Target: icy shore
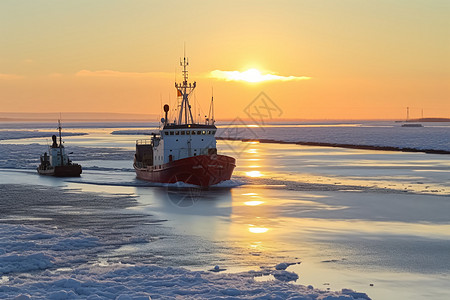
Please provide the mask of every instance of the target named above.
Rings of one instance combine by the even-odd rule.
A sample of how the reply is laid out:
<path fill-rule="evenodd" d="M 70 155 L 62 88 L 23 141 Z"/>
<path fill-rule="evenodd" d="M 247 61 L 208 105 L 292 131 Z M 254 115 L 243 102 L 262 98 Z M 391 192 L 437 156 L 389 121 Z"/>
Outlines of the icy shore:
<path fill-rule="evenodd" d="M 253 299 L 340 300 L 370 299 L 366 294 L 344 289 L 339 292 L 321 291 L 309 286 L 294 285 L 278 281 L 264 282 L 257 282 L 252 279 L 253 273 L 229 274 L 215 274 L 204 272 L 192 272 L 185 269 L 168 267 L 164 268 L 156 266 L 138 265 L 136 266 L 115 266 L 86 268 L 69 271 L 52 272 L 48 270 L 39 275 L 40 281 L 25 281 L 19 278 L 9 280 L 10 276 L 2 276 L 8 278 L 6 284 L 0 287 L 0 296 L 12 299 L 118 299 L 122 300 L 129 299 Z"/>
<path fill-rule="evenodd" d="M 125 195 L 108 196 L 49 187 L 12 185 L 3 184 L 0 204 L 0 299 L 214 299 L 349 299 L 369 299 L 368 295 L 345 289 L 337 292 L 320 290 L 312 287 L 288 283 L 300 276 L 274 263 L 272 267 L 246 272 L 233 274 L 205 271 L 191 271 L 180 267 L 175 263 L 178 256 L 183 255 L 179 250 L 162 248 L 155 243 L 161 238 L 171 239 L 169 231 L 159 225 L 165 222 L 150 215 L 134 212 L 128 209 L 136 204 L 134 197 Z M 146 254 L 128 256 L 123 249 L 144 244 L 148 245 Z M 276 280 L 260 282 L 253 279 L 265 275 L 273 275 Z M 176 238 L 176 244 L 181 242 Z"/>
<path fill-rule="evenodd" d="M 72 233 L 65 230 L 53 230 L 21 225 L 0 225 L 1 236 L 0 243 L 0 298 L 5 299 L 180 299 L 313 299 L 317 300 L 370 299 L 366 294 L 344 289 L 338 292 L 318 290 L 311 286 L 294 285 L 284 282 L 297 277 L 295 273 L 277 269 L 231 274 L 221 274 L 205 271 L 191 271 L 177 267 L 163 267 L 140 263 L 133 264 L 117 262 L 111 263 L 106 260 L 98 260 L 97 256 L 104 245 L 96 238 L 82 232 Z M 273 274 L 278 280 L 263 282 L 254 281 L 254 277 Z"/>
<path fill-rule="evenodd" d="M 247 139 L 254 140 L 268 140 L 280 142 L 317 145 L 316 144 L 322 143 L 326 146 L 339 146 L 350 145 L 363 147 L 369 146 L 375 149 L 385 147 L 391 150 L 406 148 L 420 150 L 428 150 L 450 152 L 450 126 L 442 126 L 415 128 L 404 128 L 400 126 L 340 126 L 332 127 L 328 126 L 308 127 L 309 126 L 287 127 L 247 127 L 237 127 L 233 123 L 227 127 L 218 128 L 217 136 L 224 139 L 243 140 Z"/>

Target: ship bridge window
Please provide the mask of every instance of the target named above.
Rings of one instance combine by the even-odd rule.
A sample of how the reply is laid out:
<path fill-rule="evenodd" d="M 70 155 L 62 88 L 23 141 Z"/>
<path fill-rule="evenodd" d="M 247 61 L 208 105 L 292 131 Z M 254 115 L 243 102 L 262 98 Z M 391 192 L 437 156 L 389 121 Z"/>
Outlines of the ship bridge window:
<path fill-rule="evenodd" d="M 206 131 L 202 131 L 202 135 L 205 135 L 206 133 Z"/>
<path fill-rule="evenodd" d="M 194 135 L 196 134 L 194 130 L 193 130 L 191 134 Z"/>
<path fill-rule="evenodd" d="M 176 130 L 175 135 L 179 135 L 180 133 L 181 132 L 177 131 Z"/>
<path fill-rule="evenodd" d="M 185 135 L 186 132 L 185 131 L 181 131 L 181 135 Z"/>
<path fill-rule="evenodd" d="M 214 130 L 213 129 L 212 134 L 215 134 L 217 132 Z"/>
<path fill-rule="evenodd" d="M 166 131 L 163 133 L 166 135 L 168 135 L 168 132 Z"/>
<path fill-rule="evenodd" d="M 170 131 L 170 135 L 174 135 L 174 131 Z"/>
<path fill-rule="evenodd" d="M 200 135 L 203 133 L 201 131 L 197 131 L 197 134 Z"/>
<path fill-rule="evenodd" d="M 211 134 L 211 131 L 209 130 L 208 129 L 207 134 Z"/>

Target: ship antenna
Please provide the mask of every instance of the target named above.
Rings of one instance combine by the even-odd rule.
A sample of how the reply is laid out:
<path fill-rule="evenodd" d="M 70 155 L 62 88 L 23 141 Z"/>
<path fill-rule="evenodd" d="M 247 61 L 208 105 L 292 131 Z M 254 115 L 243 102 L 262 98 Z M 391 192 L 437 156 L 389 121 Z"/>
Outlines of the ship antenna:
<path fill-rule="evenodd" d="M 214 126 L 215 120 L 214 113 L 214 109 L 213 94 L 213 89 L 212 91 L 212 98 L 211 102 L 212 112 L 212 120 Z"/>
<path fill-rule="evenodd" d="M 160 92 L 160 113 L 163 109 L 162 95 Z M 161 112 L 159 115 L 161 119 Z"/>
<path fill-rule="evenodd" d="M 213 122 L 212 123 L 213 126 L 215 121 L 214 118 L 214 110 L 213 93 L 213 86 L 212 89 L 212 94 L 210 106 L 208 117 L 209 122 Z"/>
<path fill-rule="evenodd" d="M 62 142 L 62 135 L 61 130 L 62 132 L 61 121 L 61 115 L 59 120 L 58 118 L 58 128 L 59 132 L 60 146 L 61 148 Z"/>
<path fill-rule="evenodd" d="M 62 132 L 61 121 L 61 113 L 60 115 L 60 119 L 58 119 L 58 123 L 59 137 L 60 142 L 59 146 L 60 150 L 59 152 L 61 161 L 61 166 L 65 165 L 64 164 L 63 160 L 62 147 L 62 137 L 61 130 Z"/>
<path fill-rule="evenodd" d="M 183 68 L 183 83 L 174 83 L 177 90 L 177 97 L 182 97 L 182 101 L 181 101 L 178 119 L 178 125 L 183 124 L 183 111 L 184 113 L 184 124 L 193 124 L 194 120 L 189 102 L 189 96 L 196 87 L 196 82 L 188 84 L 188 75 L 187 66 L 190 64 L 184 53 L 183 61 L 180 58 L 180 64 Z M 185 48 L 184 51 L 185 53 Z"/>

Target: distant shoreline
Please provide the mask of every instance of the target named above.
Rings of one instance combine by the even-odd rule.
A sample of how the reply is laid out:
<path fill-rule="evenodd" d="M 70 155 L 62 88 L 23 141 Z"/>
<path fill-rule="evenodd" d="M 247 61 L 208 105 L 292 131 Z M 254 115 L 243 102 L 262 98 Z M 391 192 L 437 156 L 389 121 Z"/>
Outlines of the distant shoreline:
<path fill-rule="evenodd" d="M 334 143 L 310 142 L 304 142 L 300 141 L 296 142 L 292 142 L 282 141 L 270 139 L 242 139 L 232 138 L 216 137 L 217 140 L 229 140 L 247 142 L 271 143 L 278 144 L 289 144 L 309 146 L 330 147 L 342 148 L 355 149 L 367 150 L 386 151 L 411 152 L 418 153 L 418 152 L 430 154 L 450 154 L 450 151 L 445 150 L 427 149 L 422 149 L 406 147 L 381 146 L 369 145 L 346 144 Z"/>
<path fill-rule="evenodd" d="M 403 121 L 395 121 L 398 122 L 432 122 L 450 122 L 450 118 L 420 118 L 416 119 L 411 119 Z"/>
<path fill-rule="evenodd" d="M 99 118 L 91 119 L 81 119 L 63 118 L 64 123 L 65 122 L 91 122 L 95 123 L 108 122 L 157 122 L 157 120 L 153 118 L 152 118 L 144 119 L 146 118 L 138 119 L 97 119 Z M 50 122 L 56 122 L 54 121 L 58 119 L 52 118 L 54 119 L 47 118 L 43 119 L 21 118 L 0 118 L 0 122 L 5 122 L 3 123 L 12 122 L 25 122 L 30 123 L 35 122 L 39 123 Z"/>
<path fill-rule="evenodd" d="M 127 122 L 152 121 L 150 122 L 158 121 L 158 116 L 155 114 L 146 114 L 124 113 L 113 113 L 101 112 L 97 113 L 93 112 L 73 112 L 51 113 L 48 112 L 42 113 L 0 112 L 0 122 L 54 122 L 60 118 L 63 122 Z"/>
<path fill-rule="evenodd" d="M 145 121 L 156 122 L 160 122 L 160 116 L 156 114 L 115 113 L 97 113 L 89 112 L 85 113 L 81 112 L 51 113 L 30 113 L 8 112 L 0 112 L 0 122 L 53 122 L 61 118 L 62 122 L 140 122 Z M 317 122 L 335 123 L 374 122 L 391 122 L 395 123 L 416 122 L 436 122 L 450 123 L 450 118 L 432 117 L 434 118 L 424 118 L 404 120 L 386 119 L 290 119 L 288 118 L 272 119 L 267 123 L 278 124 L 293 124 Z M 235 119 L 222 118 L 224 119 L 217 119 L 215 123 L 233 123 L 237 121 Z M 245 123 L 254 124 L 255 120 L 243 118 L 239 120 Z"/>

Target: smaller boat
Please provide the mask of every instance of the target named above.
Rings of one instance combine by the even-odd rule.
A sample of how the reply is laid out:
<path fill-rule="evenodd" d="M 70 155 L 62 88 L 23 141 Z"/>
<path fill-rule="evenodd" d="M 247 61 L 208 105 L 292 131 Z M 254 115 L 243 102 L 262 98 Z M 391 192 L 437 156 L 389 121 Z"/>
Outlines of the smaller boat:
<path fill-rule="evenodd" d="M 69 158 L 65 151 L 65 148 L 62 143 L 61 124 L 60 120 L 58 120 L 59 140 L 59 144 L 58 146 L 56 134 L 51 137 L 53 142 L 51 146 L 49 146 L 48 155 L 47 152 L 40 156 L 40 164 L 37 169 L 37 171 L 40 175 L 44 175 L 60 177 L 78 177 L 82 173 L 82 169 L 81 165 L 73 163 Z"/>
<path fill-rule="evenodd" d="M 402 124 L 401 127 L 423 127 L 423 125 L 419 123 L 409 123 L 407 122 L 412 122 L 412 120 L 410 120 L 409 115 L 409 107 L 406 108 L 407 112 L 406 120 L 405 122 L 407 123 Z M 422 113 L 423 115 L 423 110 Z"/>
<path fill-rule="evenodd" d="M 418 123 L 404 123 L 406 124 L 402 124 L 401 127 L 423 127 L 423 125 Z"/>

